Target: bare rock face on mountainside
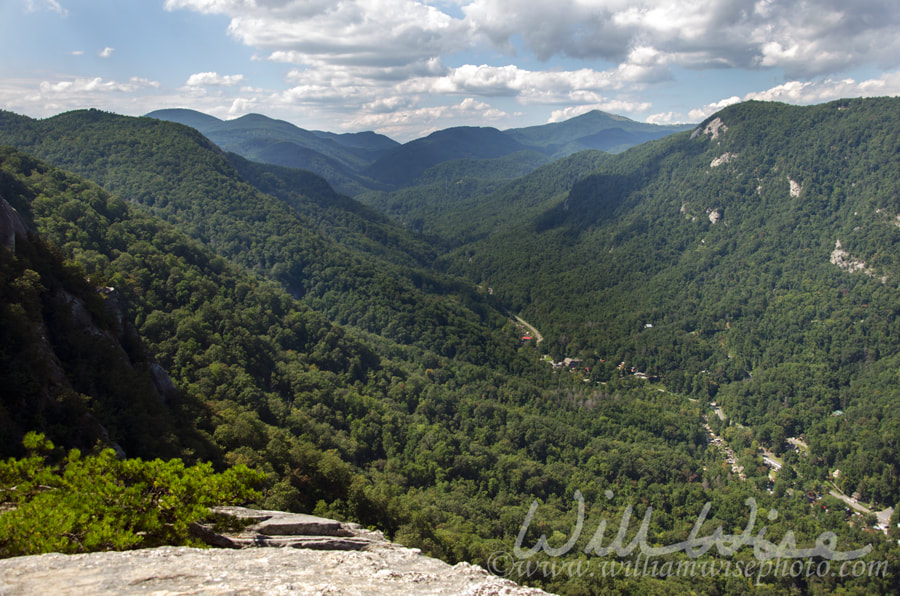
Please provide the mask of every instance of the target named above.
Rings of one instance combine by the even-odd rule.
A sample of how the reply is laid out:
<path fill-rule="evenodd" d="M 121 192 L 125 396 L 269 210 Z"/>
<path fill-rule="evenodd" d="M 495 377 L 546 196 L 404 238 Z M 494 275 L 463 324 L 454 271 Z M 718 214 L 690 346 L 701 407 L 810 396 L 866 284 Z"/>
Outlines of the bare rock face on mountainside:
<path fill-rule="evenodd" d="M 27 229 L 26 225 L 16 210 L 2 197 L 0 197 L 0 244 L 11 251 L 15 252 L 16 237 L 25 238 L 27 235 Z"/>
<path fill-rule="evenodd" d="M 546 594 L 540 590 L 520 586 L 511 581 L 494 576 L 478 566 L 462 563 L 453 566 L 423 555 L 417 550 L 391 544 L 379 533 L 362 529 L 357 525 L 306 515 L 223 507 L 218 513 L 238 518 L 251 525 L 233 532 L 217 533 L 212 526 L 198 526 L 195 533 L 205 540 L 225 548 L 162 547 L 153 549 L 73 555 L 48 554 L 0 560 L 0 594 L 7 596 L 33 594 L 83 595 L 204 594 L 315 594 L 380 595 L 393 594 L 416 595 L 437 594 L 525 596 Z"/>

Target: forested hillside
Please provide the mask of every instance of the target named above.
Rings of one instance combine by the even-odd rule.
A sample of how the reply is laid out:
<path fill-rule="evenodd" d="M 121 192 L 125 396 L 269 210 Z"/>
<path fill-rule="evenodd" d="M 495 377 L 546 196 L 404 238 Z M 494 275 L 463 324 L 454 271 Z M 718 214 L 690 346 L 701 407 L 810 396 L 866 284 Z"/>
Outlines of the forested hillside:
<path fill-rule="evenodd" d="M 337 134 L 320 131 L 309 131 L 280 120 L 275 120 L 259 114 L 252 114 L 226 121 L 192 110 L 182 109 L 168 109 L 149 112 L 148 117 L 180 123 L 195 128 L 221 148 L 257 162 L 311 171 L 327 179 L 340 192 L 354 195 L 369 188 L 378 187 L 377 183 L 362 176 L 361 171 L 385 153 L 399 145 L 396 141 L 375 133 Z"/>
<path fill-rule="evenodd" d="M 94 301 L 110 300 L 92 291 L 91 286 L 115 288 L 117 300 L 134 324 L 150 358 L 170 373 L 195 432 L 209 442 L 214 461 L 254 466 L 269 475 L 261 505 L 352 518 L 385 530 L 396 539 L 451 560 L 485 561 L 491 552 L 509 547 L 534 497 L 547 501 L 547 522 L 565 532 L 570 522 L 564 515 L 574 489 L 596 498 L 606 486 L 615 486 L 622 499 L 615 512 L 631 497 L 654 498 L 666 509 L 673 489 L 696 510 L 707 496 L 699 477 L 704 462 L 714 466 L 708 481 L 719 487 L 729 487 L 728 475 L 707 449 L 697 409 L 677 397 L 627 386 L 601 391 L 529 363 L 527 353 L 511 358 L 522 361 L 518 375 L 408 350 L 375 336 L 358 337 L 328 323 L 272 283 L 243 272 L 161 221 L 90 184 L 19 153 L 3 150 L 4 191 L 38 232 L 63 249 L 73 280 L 91 279 L 83 291 Z M 126 444 L 142 457 L 160 456 L 160 446 L 133 442 L 128 428 L 103 408 L 105 396 L 90 384 L 78 388 L 81 404 L 109 428 L 110 440 Z M 14 289 L 30 284 L 45 301 L 53 279 L 42 265 L 33 274 L 17 273 Z M 33 425 L 66 446 L 77 420 L 67 427 L 34 419 Z M 666 516 L 659 520 L 659 531 L 685 531 L 689 521 Z M 122 404 L 133 398 L 133 386 L 110 386 L 111 397 Z M 141 416 L 143 433 L 166 434 L 166 425 Z M 31 263 L 26 250 L 10 257 L 17 270 Z M 744 485 L 715 498 L 743 500 Z M 211 456 L 185 447 L 181 456 L 190 461 Z M 32 398 L 13 388 L 9 395 L 32 407 Z M 95 348 L 82 346 L 83 364 L 88 367 Z M 588 580 L 563 578 L 575 587 Z"/>
<path fill-rule="evenodd" d="M 341 134 L 305 130 L 287 122 L 254 113 L 226 121 L 190 109 L 164 109 L 148 113 L 147 117 L 180 123 L 194 128 L 223 149 L 257 162 L 311 171 L 325 178 L 338 192 L 356 197 L 370 193 L 380 195 L 415 186 L 421 196 L 442 193 L 436 182 L 456 183 L 465 178 L 471 187 L 454 189 L 454 195 L 464 191 L 466 197 L 493 191 L 490 181 L 509 180 L 525 175 L 541 165 L 584 150 L 619 152 L 638 144 L 687 129 L 685 125 L 665 126 L 641 123 L 595 110 L 563 122 L 500 131 L 492 128 L 460 127 L 441 130 L 402 145 L 387 137 L 371 132 Z M 472 180 L 481 183 L 472 188 Z"/>
<path fill-rule="evenodd" d="M 456 247 L 482 238 L 503 224 L 520 219 L 536 208 L 545 208 L 562 193 L 567 192 L 576 181 L 594 171 L 608 154 L 598 151 L 584 151 L 537 168 L 537 162 L 516 177 L 509 175 L 512 162 L 521 163 L 525 157 L 521 152 L 499 159 L 449 161 L 428 170 L 419 178 L 421 183 L 393 192 L 372 192 L 359 195 L 358 200 L 384 212 L 413 230 L 424 234 L 442 247 Z"/>
<path fill-rule="evenodd" d="M 348 519 L 383 530 L 392 539 L 452 562 L 471 561 L 516 580 L 566 594 L 637 593 L 894 593 L 900 588 L 895 511 L 889 536 L 874 529 L 875 516 L 851 516 L 830 491 L 841 488 L 877 505 L 897 502 L 898 301 L 898 101 L 856 100 L 807 108 L 751 103 L 728 108 L 690 132 L 649 143 L 618 155 L 584 151 L 453 205 L 435 202 L 414 212 L 433 239 L 426 240 L 339 193 L 311 173 L 256 163 L 223 152 L 195 131 L 173 123 L 83 110 L 40 121 L 0 112 L 0 151 L 0 194 L 22 218 L 10 228 L 17 244 L 2 253 L 2 425 L 16 436 L 2 443 L 2 456 L 21 455 L 15 446 L 26 431 L 44 432 L 60 447 L 119 444 L 132 457 L 178 456 L 186 463 L 211 460 L 219 470 L 242 464 L 264 473 L 256 505 Z M 637 552 L 602 554 L 622 524 L 619 540 L 630 541 L 647 514 L 646 542 L 655 547 L 745 531 L 751 516 L 751 536 L 805 549 L 832 535 L 834 552 L 872 547 L 863 565 L 882 564 L 877 574 L 709 573 L 665 576 L 627 572 L 643 560 Z M 750 565 L 763 560 L 751 544 L 732 554 L 720 544 L 701 553 L 671 552 L 655 562 Z M 544 567 L 505 567 L 517 538 L 526 550 L 543 538 L 547 546 L 567 552 L 530 559 Z M 546 339 L 525 341 L 508 308 L 536 324 Z M 774 475 L 759 447 L 769 446 L 784 467 Z M 450 181 L 448 162 L 432 172 L 435 183 Z M 584 529 L 577 521 L 577 494 L 586 500 Z M 581 359 L 556 368 L 540 357 Z M 721 420 L 707 404 L 722 402 Z M 788 436 L 806 448 L 787 449 Z M 610 564 L 615 573 L 590 573 Z M 470 205 L 478 221 L 464 219 Z"/>
<path fill-rule="evenodd" d="M 618 363 L 661 379 L 667 389 L 722 404 L 731 420 L 752 427 L 754 438 L 778 453 L 788 449 L 787 438 L 805 435 L 821 478 L 840 469 L 837 482 L 844 490 L 889 505 L 900 499 L 898 479 L 898 338 L 900 334 L 900 106 L 898 99 L 871 99 L 804 107 L 750 102 L 727 108 L 695 129 L 609 157 L 541 213 L 520 216 L 527 194 L 511 197 L 488 238 L 463 247 L 445 259 L 446 268 L 494 289 L 496 295 L 540 328 L 553 357 L 583 357 L 599 381 L 616 376 Z"/>
<path fill-rule="evenodd" d="M 565 121 L 504 131 L 510 136 L 526 145 L 541 148 L 542 152 L 557 159 L 585 150 L 601 150 L 605 152 L 617 153 L 639 144 L 688 129 L 689 125 L 657 125 L 637 122 L 630 119 L 597 110 L 593 110 Z"/>
<path fill-rule="evenodd" d="M 436 273 L 422 266 L 430 261 L 432 248 L 354 201 L 335 194 L 322 180 L 310 174 L 251 164 L 237 157 L 235 167 L 220 150 L 191 128 L 147 118 L 130 118 L 94 111 L 80 111 L 38 121 L 6 113 L 0 114 L 0 143 L 11 144 L 96 181 L 128 201 L 143 205 L 224 257 L 281 283 L 289 292 L 337 323 L 352 326 L 433 352 L 440 357 L 464 357 L 471 362 L 490 362 L 501 366 L 510 361 L 516 345 L 508 335 L 498 334 L 506 319 L 486 294 L 479 293 L 469 284 Z M 88 262 L 97 255 L 88 252 L 80 257 Z M 261 186 L 269 195 L 252 186 L 251 181 Z"/>
<path fill-rule="evenodd" d="M 0 173 L 0 226 L 11 231 L 10 242 L 0 250 L 0 306 L 3 310 L 0 319 L 0 378 L 4 379 L 0 405 L 0 450 L 5 454 L 22 454 L 22 440 L 27 431 L 40 427 L 66 446 L 89 449 L 98 441 L 134 452 L 152 452 L 160 456 L 177 457 L 190 450 L 207 459 L 216 456 L 210 446 L 194 432 L 193 413 L 180 399 L 167 374 L 149 356 L 117 294 L 112 289 L 95 287 L 86 281 L 80 266 L 63 258 L 58 249 L 28 231 L 28 224 L 3 197 L 9 197 L 25 214 L 30 212 L 28 201 L 35 196 L 4 168 Z M 84 394 L 91 395 L 92 404 L 85 403 Z M 3 153 L 4 166 L 9 154 Z"/>

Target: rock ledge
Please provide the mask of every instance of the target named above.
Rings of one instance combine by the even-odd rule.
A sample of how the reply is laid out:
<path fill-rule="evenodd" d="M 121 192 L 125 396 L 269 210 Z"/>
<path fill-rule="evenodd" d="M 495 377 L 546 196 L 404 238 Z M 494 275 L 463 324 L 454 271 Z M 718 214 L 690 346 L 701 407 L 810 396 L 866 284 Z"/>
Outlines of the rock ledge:
<path fill-rule="evenodd" d="M 545 593 L 490 574 L 482 568 L 466 563 L 451 565 L 422 555 L 419 550 L 391 544 L 379 533 L 366 530 L 356 525 L 307 515 L 229 508 L 217 512 L 247 520 L 250 525 L 235 533 L 216 533 L 211 526 L 197 526 L 197 532 L 228 547 L 207 549 L 173 547 L 76 555 L 48 554 L 0 560 L 0 596 L 11 596 L 38 594 L 71 595 L 170 595 L 199 594 L 237 595 L 289 594 L 304 595 L 403 595 L 536 596 Z"/>

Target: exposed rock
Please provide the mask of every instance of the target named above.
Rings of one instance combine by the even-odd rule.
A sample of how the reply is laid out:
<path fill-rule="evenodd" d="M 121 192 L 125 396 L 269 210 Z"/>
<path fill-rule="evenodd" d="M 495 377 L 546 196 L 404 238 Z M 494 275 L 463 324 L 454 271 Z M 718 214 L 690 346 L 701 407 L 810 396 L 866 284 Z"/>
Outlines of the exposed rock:
<path fill-rule="evenodd" d="M 887 283 L 887 276 L 883 276 L 878 278 L 874 270 L 868 267 L 864 261 L 851 257 L 847 251 L 843 250 L 840 240 L 836 240 L 835 247 L 830 256 L 830 262 L 841 269 L 850 273 L 862 272 L 870 277 L 877 278 L 883 283 Z"/>
<path fill-rule="evenodd" d="M 714 225 L 722 218 L 722 211 L 719 209 L 715 209 L 710 211 L 708 216 L 711 223 Z"/>
<path fill-rule="evenodd" d="M 15 252 L 16 237 L 27 238 L 27 227 L 24 221 L 18 212 L 4 199 L 0 196 L 0 242 L 6 248 Z"/>
<path fill-rule="evenodd" d="M 509 596 L 541 595 L 546 592 L 520 586 L 509 580 L 494 576 L 478 566 L 462 563 L 455 566 L 421 555 L 420 551 L 391 544 L 378 533 L 365 530 L 356 525 L 311 516 L 231 508 L 216 510 L 253 523 L 238 534 L 215 534 L 207 525 L 199 528 L 213 536 L 235 541 L 236 549 L 205 549 L 174 547 L 77 555 L 49 554 L 0 560 L 0 594 L 7 596 L 30 594 L 84 595 L 203 594 L 345 594 L 349 595 L 418 594 L 500 595 Z M 295 548 L 251 548 L 260 546 L 291 546 Z"/>
<path fill-rule="evenodd" d="M 183 547 L 165 547 L 143 550 L 72 555 L 51 554 L 0 560 L 0 592 L 6 596 L 41 594 L 68 595 L 114 595 L 185 594 L 252 595 L 291 593 L 299 595 L 326 594 L 365 595 L 403 594 L 412 596 L 441 594 L 517 596 L 545 594 L 539 590 L 519 586 L 511 581 L 490 575 L 481 568 L 466 564 L 451 565 L 423 556 L 416 550 L 392 546 L 366 552 L 320 552 L 290 549 L 207 550 Z"/>
<path fill-rule="evenodd" d="M 845 271 L 852 273 L 860 271 L 864 271 L 867 269 L 865 262 L 850 257 L 846 250 L 842 250 L 842 245 L 840 240 L 836 240 L 835 247 L 830 256 L 830 262 Z"/>
<path fill-rule="evenodd" d="M 213 509 L 214 513 L 239 520 L 238 525 L 246 525 L 242 529 L 217 533 L 213 524 L 195 525 L 192 529 L 195 536 L 211 545 L 226 548 L 285 547 L 319 550 L 366 550 L 372 546 L 389 544 L 380 532 L 369 531 L 357 525 L 305 514 L 296 514 L 277 511 L 255 510 L 239 507 L 224 507 Z"/>
<path fill-rule="evenodd" d="M 172 379 L 160 364 L 153 362 L 150 366 L 151 379 L 163 403 L 170 399 L 174 398 L 177 394 L 177 389 Z"/>
<path fill-rule="evenodd" d="M 54 298 L 60 303 L 66 306 L 69 313 L 71 322 L 93 335 L 105 335 L 97 327 L 94 322 L 93 316 L 88 309 L 84 301 L 68 292 L 63 289 L 55 293 Z"/>
<path fill-rule="evenodd" d="M 691 140 L 703 134 L 710 136 L 714 140 L 718 138 L 720 134 L 724 134 L 728 128 L 721 119 L 720 117 L 717 117 L 711 121 L 704 127 L 699 127 L 692 132 L 691 136 Z"/>
<path fill-rule="evenodd" d="M 721 165 L 726 164 L 738 158 L 738 154 L 727 152 L 719 157 L 714 159 L 710 164 L 711 168 L 719 167 Z"/>
<path fill-rule="evenodd" d="M 801 185 L 795 181 L 789 178 L 790 190 L 790 196 L 794 198 L 799 197 L 801 193 L 802 189 Z"/>

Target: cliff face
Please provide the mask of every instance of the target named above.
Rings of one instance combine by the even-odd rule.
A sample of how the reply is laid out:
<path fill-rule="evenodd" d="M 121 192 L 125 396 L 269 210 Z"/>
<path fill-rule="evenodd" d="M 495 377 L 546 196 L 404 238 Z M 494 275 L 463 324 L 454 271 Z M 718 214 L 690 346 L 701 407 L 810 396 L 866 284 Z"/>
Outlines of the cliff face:
<path fill-rule="evenodd" d="M 23 238 L 27 237 L 27 227 L 24 221 L 16 210 L 2 197 L 0 197 L 0 244 L 15 253 L 15 248 L 16 238 Z"/>
<path fill-rule="evenodd" d="M 357 526 L 311 516 L 232 509 L 226 512 L 256 523 L 234 535 L 218 535 L 229 548 L 204 549 L 179 547 L 73 555 L 49 554 L 0 560 L 0 594 L 6 596 L 40 594 L 76 595 L 215 594 L 243 595 L 288 594 L 404 595 L 537 596 L 546 592 L 520 586 L 467 563 L 452 565 L 421 555 L 420 551 L 391 544 L 377 533 L 362 529 Z"/>

